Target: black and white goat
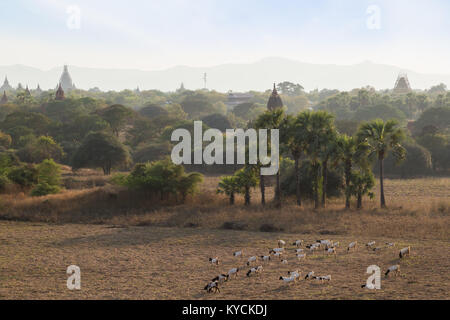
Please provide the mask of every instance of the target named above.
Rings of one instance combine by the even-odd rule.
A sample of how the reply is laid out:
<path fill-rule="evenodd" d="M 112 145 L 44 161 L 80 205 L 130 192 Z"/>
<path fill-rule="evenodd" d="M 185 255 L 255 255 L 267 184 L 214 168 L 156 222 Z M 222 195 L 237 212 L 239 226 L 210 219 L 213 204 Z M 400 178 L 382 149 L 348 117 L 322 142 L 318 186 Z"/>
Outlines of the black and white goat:
<path fill-rule="evenodd" d="M 394 265 L 390 267 L 386 270 L 385 277 L 389 277 L 387 276 L 391 273 L 394 273 L 396 275 L 400 273 L 400 265 Z"/>
<path fill-rule="evenodd" d="M 214 282 L 211 282 L 204 287 L 204 291 L 205 290 L 209 293 L 215 293 L 219 292 L 220 293 L 219 283 L 216 281 L 212 281 Z"/>
<path fill-rule="evenodd" d="M 218 257 L 214 257 L 216 258 L 209 258 L 209 262 L 213 265 L 219 266 L 217 265 L 219 265 L 219 261 Z"/>

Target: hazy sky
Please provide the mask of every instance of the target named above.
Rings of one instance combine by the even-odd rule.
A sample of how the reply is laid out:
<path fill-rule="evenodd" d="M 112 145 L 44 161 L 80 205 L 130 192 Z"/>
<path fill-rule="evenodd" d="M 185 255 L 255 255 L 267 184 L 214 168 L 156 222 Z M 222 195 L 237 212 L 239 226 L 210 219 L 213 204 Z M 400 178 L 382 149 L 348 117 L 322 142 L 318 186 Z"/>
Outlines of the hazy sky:
<path fill-rule="evenodd" d="M 353 64 L 368 60 L 428 73 L 450 73 L 450 0 L 383 0 L 377 1 L 355 0 L 136 0 L 119 1 L 93 0 L 24 0 L 6 1 L 2 0 L 0 13 L 2 48 L 0 52 L 0 65 L 23 64 L 45 69 L 66 64 L 88 67 L 134 68 L 148 70 L 161 69 L 177 65 L 206 66 L 228 63 L 254 62 L 265 57 L 280 56 L 305 62 L 333 64 Z M 79 28 L 77 28 L 77 7 L 81 11 Z"/>

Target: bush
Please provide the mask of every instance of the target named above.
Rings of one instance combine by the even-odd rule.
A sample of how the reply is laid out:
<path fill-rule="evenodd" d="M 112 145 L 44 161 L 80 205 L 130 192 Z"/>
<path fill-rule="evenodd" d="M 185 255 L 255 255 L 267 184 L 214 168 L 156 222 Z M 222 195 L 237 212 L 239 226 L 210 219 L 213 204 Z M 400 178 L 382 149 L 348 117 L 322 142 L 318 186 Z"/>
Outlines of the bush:
<path fill-rule="evenodd" d="M 37 166 L 38 172 L 38 183 L 41 184 L 47 184 L 51 186 L 59 186 L 61 181 L 60 182 L 61 178 L 60 167 L 52 160 L 44 160 L 42 163 Z"/>
<path fill-rule="evenodd" d="M 159 195 L 162 200 L 169 195 L 179 196 L 180 195 L 184 201 L 187 195 L 196 193 L 198 185 L 202 182 L 203 176 L 197 172 L 186 174 L 183 166 L 173 164 L 169 157 L 167 159 L 150 163 L 141 164 L 137 164 L 129 175 L 125 177 L 121 175 L 116 175 L 113 180 L 114 182 L 134 189 L 146 191 L 153 195 Z"/>
<path fill-rule="evenodd" d="M 45 196 L 51 194 L 56 194 L 60 192 L 60 187 L 55 185 L 48 185 L 50 184 L 43 182 L 45 183 L 40 183 L 36 185 L 33 189 L 31 193 L 31 196 L 36 197 Z"/>
<path fill-rule="evenodd" d="M 1 192 L 5 190 L 8 184 L 9 185 L 11 183 L 9 179 L 4 175 L 0 175 L 0 190 Z"/>
<path fill-rule="evenodd" d="M 26 165 L 18 167 L 13 168 L 8 172 L 7 177 L 12 182 L 22 187 L 30 187 L 37 183 L 38 181 L 38 170 L 34 167 L 36 166 L 29 164 L 31 165 Z"/>

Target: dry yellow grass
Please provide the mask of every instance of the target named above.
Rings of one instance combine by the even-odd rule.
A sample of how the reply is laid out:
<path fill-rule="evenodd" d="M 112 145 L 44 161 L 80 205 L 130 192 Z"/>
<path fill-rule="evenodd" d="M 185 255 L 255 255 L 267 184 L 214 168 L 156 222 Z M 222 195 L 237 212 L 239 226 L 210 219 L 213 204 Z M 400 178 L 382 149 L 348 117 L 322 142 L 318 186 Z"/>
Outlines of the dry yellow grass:
<path fill-rule="evenodd" d="M 343 199 L 330 200 L 327 209 L 314 211 L 309 203 L 299 210 L 292 199 L 286 199 L 282 210 L 255 204 L 246 209 L 241 198 L 233 208 L 228 205 L 227 199 L 214 193 L 218 178 L 207 178 L 199 196 L 185 204 L 169 205 L 109 186 L 83 190 L 67 191 L 61 194 L 42 198 L 6 195 L 0 199 L 0 219 L 9 220 L 0 222 L 0 299 L 270 299 L 448 299 L 450 279 L 448 275 L 450 246 L 449 217 L 450 179 L 386 180 L 386 193 L 389 209 L 378 209 L 378 201 L 365 199 L 365 210 L 343 210 Z M 238 279 L 225 284 L 219 295 L 208 295 L 201 290 L 208 280 L 229 269 L 243 264 L 232 257 L 231 252 L 244 248 L 246 256 L 267 254 L 280 237 L 289 242 L 300 239 L 311 242 L 321 238 L 330 238 L 344 245 L 356 240 L 361 244 L 374 240 L 381 246 L 386 242 L 396 242 L 395 249 L 385 248 L 375 254 L 360 247 L 355 253 L 347 254 L 340 248 L 337 259 L 319 254 L 309 257 L 303 262 L 294 262 L 292 250 L 289 254 L 290 263 L 286 266 L 271 262 L 260 277 L 248 279 L 242 274 Z M 377 264 L 385 271 L 388 266 L 399 263 L 398 254 L 400 247 L 411 245 L 412 255 L 400 261 L 403 275 L 382 280 L 382 290 L 372 291 L 361 288 L 368 276 L 365 272 L 369 265 Z M 277 278 L 290 270 L 299 268 L 304 273 L 312 270 L 321 275 L 332 274 L 332 282 L 323 284 L 303 280 L 292 286 L 283 285 Z M 82 291 L 70 292 L 66 287 L 66 268 L 71 264 L 80 265 L 82 272 Z M 244 231 L 222 230 L 223 223 L 231 221 L 239 222 L 246 226 Z M 277 233 L 257 232 L 264 223 L 284 230 Z M 209 256 L 220 256 L 223 264 L 216 269 L 208 264 Z M 258 191 L 253 193 L 253 203 L 258 202 Z M 269 188 L 268 197 L 273 196 L 273 190 Z"/>
<path fill-rule="evenodd" d="M 100 225 L 54 225 L 30 223 L 0 222 L 2 254 L 0 261 L 0 299 L 7 299 L 447 299 L 450 281 L 448 271 L 449 241 L 432 240 L 424 242 L 413 239 L 332 236 L 333 240 L 340 241 L 342 246 L 338 251 L 337 258 L 325 256 L 321 253 L 309 256 L 303 261 L 297 262 L 291 249 L 288 255 L 289 265 L 283 265 L 277 260 L 264 265 L 265 271 L 259 276 L 250 279 L 245 276 L 247 266 L 237 279 L 224 284 L 221 289 L 221 294 L 206 294 L 202 289 L 209 279 L 231 268 L 244 265 L 245 260 L 232 257 L 234 250 L 244 249 L 245 256 L 267 254 L 269 248 L 275 247 L 279 237 L 290 242 L 298 238 L 311 242 L 318 238 L 313 235 L 281 234 L 240 231 L 182 229 L 177 228 L 139 227 L 113 228 Z M 390 266 L 399 262 L 398 254 L 399 248 L 411 244 L 412 250 L 411 256 L 400 260 L 402 275 L 397 277 L 382 278 L 382 289 L 374 291 L 360 288 L 368 277 L 366 270 L 369 265 L 375 264 L 381 267 L 383 272 Z M 332 282 L 320 284 L 316 281 L 301 280 L 294 285 L 286 285 L 277 279 L 293 269 L 299 269 L 303 275 L 312 270 L 321 275 L 332 275 Z M 395 248 L 385 249 L 373 254 L 362 246 L 348 255 L 343 247 L 355 239 L 361 244 L 375 239 L 382 246 L 387 240 L 396 242 Z M 81 291 L 69 291 L 66 286 L 66 268 L 73 263 L 81 268 Z M 217 268 L 207 263 L 210 256 L 219 256 L 222 262 Z"/>

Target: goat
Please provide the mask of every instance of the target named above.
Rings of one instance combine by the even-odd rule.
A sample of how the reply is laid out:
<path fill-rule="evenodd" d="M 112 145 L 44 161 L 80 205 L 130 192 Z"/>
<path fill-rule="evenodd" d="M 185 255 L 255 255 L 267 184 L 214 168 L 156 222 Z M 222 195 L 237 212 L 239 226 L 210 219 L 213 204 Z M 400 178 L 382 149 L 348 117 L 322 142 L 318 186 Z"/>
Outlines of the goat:
<path fill-rule="evenodd" d="M 273 254 L 280 253 L 284 251 L 284 248 L 273 248 L 275 249 L 271 249 L 269 252 L 269 254 Z"/>
<path fill-rule="evenodd" d="M 295 247 L 299 247 L 302 246 L 303 242 L 303 240 L 296 240 L 292 245 L 297 246 Z"/>
<path fill-rule="evenodd" d="M 327 248 L 325 252 L 328 254 L 334 254 L 336 257 L 336 249 L 334 248 Z"/>
<path fill-rule="evenodd" d="M 211 282 L 204 287 L 204 291 L 205 290 L 209 293 L 215 292 L 214 293 L 220 292 L 219 285 L 217 281 L 212 281 L 214 282 Z"/>
<path fill-rule="evenodd" d="M 296 256 L 298 260 L 300 260 L 306 258 L 306 254 L 297 254 Z"/>
<path fill-rule="evenodd" d="M 247 266 L 250 266 L 252 262 L 254 262 L 258 259 L 256 258 L 258 257 L 255 256 L 251 257 L 248 259 Z"/>
<path fill-rule="evenodd" d="M 317 276 L 313 278 L 317 280 L 318 280 L 322 282 L 326 280 L 327 281 L 331 281 L 331 275 L 326 275 L 328 276 Z"/>
<path fill-rule="evenodd" d="M 243 252 L 241 251 L 236 251 L 238 252 L 234 252 L 233 255 L 235 257 L 243 256 L 242 255 Z"/>
<path fill-rule="evenodd" d="M 283 252 L 278 252 L 274 254 L 274 257 L 277 257 L 281 259 L 282 253 Z"/>
<path fill-rule="evenodd" d="M 230 276 L 234 275 L 235 277 L 236 278 L 240 270 L 238 269 L 240 268 L 233 268 L 228 271 L 228 276 L 232 277 Z"/>
<path fill-rule="evenodd" d="M 294 270 L 296 271 L 288 271 L 288 275 L 292 277 L 299 278 L 300 276 L 300 274 L 298 270 Z"/>
<path fill-rule="evenodd" d="M 309 279 L 313 279 L 314 277 L 314 273 L 315 275 L 314 271 L 309 272 L 305 277 L 305 280 Z"/>
<path fill-rule="evenodd" d="M 401 249 L 399 255 L 400 258 L 402 258 L 406 256 L 406 255 L 410 255 L 410 247 L 406 247 L 406 248 Z"/>
<path fill-rule="evenodd" d="M 214 257 L 216 258 L 209 258 L 209 262 L 212 264 L 217 266 L 218 264 L 219 266 L 219 261 L 218 257 Z"/>
<path fill-rule="evenodd" d="M 252 268 L 248 271 L 246 275 L 248 276 L 246 277 L 250 277 L 253 274 L 258 274 L 262 272 L 263 271 L 263 267 L 261 266 L 259 266 L 255 268 Z"/>
<path fill-rule="evenodd" d="M 375 245 L 377 243 L 374 241 L 372 241 L 366 244 L 367 249 L 369 249 Z"/>
<path fill-rule="evenodd" d="M 229 274 L 225 275 L 226 274 L 222 274 L 218 276 L 211 280 L 212 282 L 216 282 L 220 283 L 225 282 L 229 280 Z"/>
<path fill-rule="evenodd" d="M 267 262 L 271 260 L 271 256 L 270 255 L 268 256 L 260 256 L 261 260 L 265 262 Z"/>
<path fill-rule="evenodd" d="M 286 242 L 282 240 L 278 240 L 278 247 L 280 248 L 284 248 L 284 247 L 286 244 Z"/>
<path fill-rule="evenodd" d="M 390 267 L 386 270 L 385 277 L 389 277 L 388 276 L 392 271 L 396 276 L 399 272 L 400 274 L 400 265 L 394 265 Z"/>
<path fill-rule="evenodd" d="M 384 243 L 388 246 L 386 247 L 394 247 L 395 245 L 395 243 L 389 242 Z"/>
<path fill-rule="evenodd" d="M 283 264 L 288 264 L 288 260 L 284 259 L 280 262 Z"/>
<path fill-rule="evenodd" d="M 285 282 L 286 283 L 288 283 L 295 282 L 297 278 L 293 276 L 289 277 L 286 277 L 280 276 L 279 280 L 281 280 Z"/>
<path fill-rule="evenodd" d="M 353 241 L 355 242 L 351 242 L 348 246 L 347 251 L 350 251 L 352 249 L 356 250 L 357 246 L 357 241 Z"/>
<path fill-rule="evenodd" d="M 296 254 L 298 254 L 304 252 L 304 249 L 295 249 Z"/>

